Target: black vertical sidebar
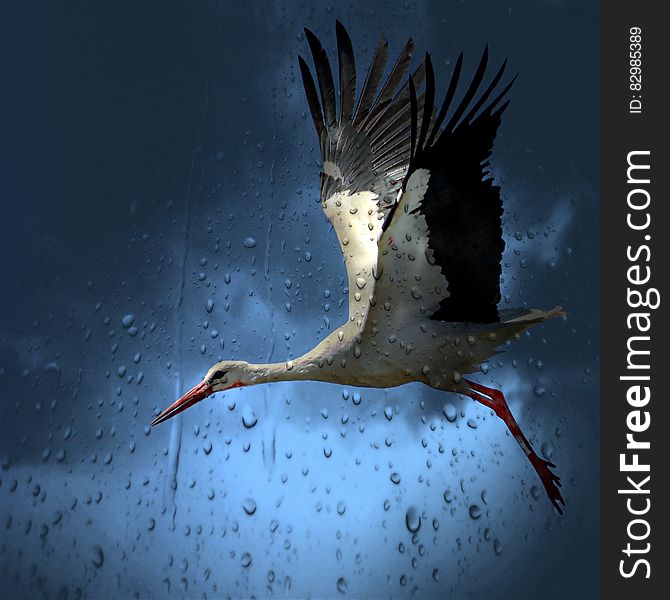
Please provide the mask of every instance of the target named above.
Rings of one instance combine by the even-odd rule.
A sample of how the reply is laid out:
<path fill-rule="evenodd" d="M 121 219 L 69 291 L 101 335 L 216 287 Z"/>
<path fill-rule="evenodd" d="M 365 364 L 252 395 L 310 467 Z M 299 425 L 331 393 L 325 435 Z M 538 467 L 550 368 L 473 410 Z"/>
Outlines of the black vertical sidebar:
<path fill-rule="evenodd" d="M 668 183 L 670 176 L 670 99 L 668 95 L 670 26 L 664 3 L 641 0 L 634 2 L 601 2 L 601 598 L 667 599 L 670 582 L 668 517 L 670 502 L 666 480 L 670 475 L 670 430 L 668 382 L 670 378 L 670 328 L 668 324 L 670 253 L 670 230 Z"/>

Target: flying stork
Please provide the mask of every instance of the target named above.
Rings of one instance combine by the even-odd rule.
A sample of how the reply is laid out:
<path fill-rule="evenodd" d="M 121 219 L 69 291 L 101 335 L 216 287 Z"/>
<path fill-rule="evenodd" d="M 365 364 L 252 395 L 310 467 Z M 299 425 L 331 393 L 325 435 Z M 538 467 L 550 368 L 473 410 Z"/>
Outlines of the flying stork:
<path fill-rule="evenodd" d="M 534 309 L 499 310 L 501 263 L 503 249 L 500 188 L 494 184 L 488 160 L 514 78 L 503 87 L 499 85 L 507 65 L 505 60 L 484 88 L 489 48 L 484 50 L 472 80 L 454 104 L 463 65 L 463 52 L 456 61 L 443 102 L 435 106 L 435 76 L 429 53 L 406 80 L 413 52 L 413 40 L 409 39 L 382 84 L 388 56 L 388 41 L 380 39 L 356 102 L 356 67 L 351 39 L 339 20 L 336 24 L 338 63 L 338 88 L 337 92 L 326 49 L 308 28 L 305 33 L 315 67 L 316 84 L 306 60 L 299 56 L 299 66 L 321 153 L 321 205 L 338 238 L 346 266 L 348 281 L 348 320 L 303 356 L 280 363 L 262 364 L 225 360 L 212 365 L 201 382 L 153 419 L 154 427 L 218 391 L 278 381 L 312 380 L 356 386 L 386 388 L 418 381 L 437 390 L 465 395 L 493 410 L 505 423 L 541 479 L 550 501 L 561 514 L 560 478 L 550 470 L 556 466 L 542 459 L 534 450 L 512 414 L 502 392 L 465 378 L 498 352 L 501 345 L 535 324 L 563 314 L 559 306 L 549 311 Z"/>

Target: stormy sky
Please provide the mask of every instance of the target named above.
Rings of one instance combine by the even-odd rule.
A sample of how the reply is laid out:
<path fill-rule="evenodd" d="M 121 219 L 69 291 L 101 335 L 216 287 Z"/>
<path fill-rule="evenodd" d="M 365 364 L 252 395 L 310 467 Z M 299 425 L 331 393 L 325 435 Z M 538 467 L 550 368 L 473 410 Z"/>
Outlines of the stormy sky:
<path fill-rule="evenodd" d="M 593 597 L 597 594 L 598 540 L 598 38 L 597 7 L 576 1 L 434 2 L 31 2 L 3 9 L 2 27 L 1 246 L 2 286 L 0 320 L 0 573 L 9 597 L 314 597 L 537 598 Z M 503 192 L 505 242 L 501 307 L 565 307 L 570 316 L 537 327 L 481 369 L 479 382 L 503 389 L 518 420 L 537 449 L 557 464 L 568 506 L 562 518 L 554 512 L 523 453 L 493 413 L 467 399 L 435 392 L 416 384 L 390 390 L 368 390 L 316 383 L 281 383 L 219 394 L 185 413 L 179 424 L 148 428 L 152 418 L 220 358 L 278 362 L 302 354 L 346 319 L 345 271 L 339 247 L 318 203 L 318 149 L 297 69 L 297 54 L 308 55 L 302 27 L 313 29 L 332 53 L 336 17 L 352 35 L 361 80 L 381 33 L 388 38 L 392 56 L 411 35 L 418 52 L 431 51 L 441 92 L 460 49 L 465 51 L 465 74 L 471 74 L 486 43 L 494 65 L 508 57 L 510 73 L 520 72 L 493 151 L 493 170 Z M 455 423 L 444 417 L 447 402 L 457 410 Z"/>

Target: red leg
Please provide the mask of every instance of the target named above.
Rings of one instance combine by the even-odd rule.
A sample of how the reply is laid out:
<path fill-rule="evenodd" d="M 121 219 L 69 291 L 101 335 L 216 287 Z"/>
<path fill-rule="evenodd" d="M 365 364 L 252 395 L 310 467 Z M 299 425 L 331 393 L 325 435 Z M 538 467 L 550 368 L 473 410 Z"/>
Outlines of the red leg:
<path fill-rule="evenodd" d="M 548 497 L 558 512 L 562 514 L 561 504 L 565 507 L 565 502 L 558 488 L 561 486 L 560 478 L 549 469 L 556 468 L 554 464 L 544 460 L 538 456 L 521 430 L 510 410 L 502 392 L 465 379 L 463 381 L 471 388 L 466 394 L 476 401 L 492 409 L 504 422 L 527 456 L 542 481 Z"/>

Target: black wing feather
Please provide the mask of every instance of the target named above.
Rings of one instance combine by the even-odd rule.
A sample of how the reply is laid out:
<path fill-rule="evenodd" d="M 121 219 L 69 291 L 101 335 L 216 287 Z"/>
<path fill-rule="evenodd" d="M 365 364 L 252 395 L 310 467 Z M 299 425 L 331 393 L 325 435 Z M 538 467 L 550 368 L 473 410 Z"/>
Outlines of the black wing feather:
<path fill-rule="evenodd" d="M 427 143 L 429 147 L 432 143 L 443 122 L 446 117 L 457 88 L 463 63 L 463 52 L 461 52 L 457 60 L 452 74 L 447 92 L 435 122 L 431 133 Z"/>
<path fill-rule="evenodd" d="M 470 102 L 476 93 L 478 88 L 482 81 L 485 73 L 488 60 L 488 46 L 486 46 L 483 53 L 478 67 L 472 81 L 458 107 L 454 113 L 446 127 L 447 132 L 448 131 L 452 130 L 460 118 Z"/>
<path fill-rule="evenodd" d="M 308 103 L 314 124 L 320 139 L 325 127 L 321 106 L 314 81 L 309 68 L 303 58 L 299 55 L 299 65 Z"/>
<path fill-rule="evenodd" d="M 345 29 L 339 20 L 336 21 L 336 32 L 338 53 L 339 75 L 340 105 L 339 124 L 347 123 L 351 121 L 355 101 L 356 85 L 356 73 L 354 52 L 351 40 Z"/>
<path fill-rule="evenodd" d="M 321 44 L 316 36 L 309 29 L 305 28 L 304 30 L 312 55 L 316 70 L 323 108 L 326 126 L 329 127 L 336 123 L 336 115 L 335 92 L 332 72 L 326 51 Z"/>
<path fill-rule="evenodd" d="M 431 121 L 435 95 L 435 83 L 434 72 L 430 56 L 427 52 L 426 54 L 425 60 L 426 78 L 426 86 L 424 106 L 424 112 L 422 120 L 422 124 L 417 145 L 418 149 L 422 149 L 426 138 Z M 427 106 L 429 110 L 425 110 Z"/>
<path fill-rule="evenodd" d="M 386 64 L 388 56 L 388 43 L 382 36 L 375 52 L 362 89 L 358 105 L 352 120 L 355 124 L 367 115 L 376 95 Z"/>

